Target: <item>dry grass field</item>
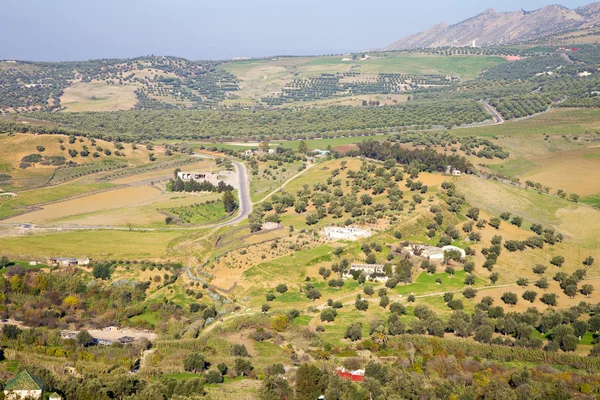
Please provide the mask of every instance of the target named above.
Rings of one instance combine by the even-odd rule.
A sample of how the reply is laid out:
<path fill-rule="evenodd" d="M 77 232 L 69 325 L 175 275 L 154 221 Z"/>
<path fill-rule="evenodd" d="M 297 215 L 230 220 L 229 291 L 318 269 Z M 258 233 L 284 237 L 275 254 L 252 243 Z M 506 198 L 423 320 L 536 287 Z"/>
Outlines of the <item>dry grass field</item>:
<path fill-rule="evenodd" d="M 135 92 L 137 85 L 130 84 L 120 85 L 109 85 L 103 81 L 94 81 L 86 83 L 80 82 L 67 87 L 61 97 L 61 105 L 68 111 L 74 112 L 97 111 L 110 111 L 127 110 L 133 108 L 137 100 Z"/>
<path fill-rule="evenodd" d="M 65 201 L 45 206 L 41 210 L 21 215 L 8 219 L 7 222 L 12 223 L 35 223 L 50 222 L 71 216 L 106 210 L 129 207 L 149 202 L 157 198 L 161 192 L 155 188 L 148 186 L 138 186 L 136 187 L 127 187 Z M 102 216 L 97 222 L 101 222 Z"/>
<path fill-rule="evenodd" d="M 571 193 L 576 193 L 582 196 L 600 193 L 600 147 L 592 147 L 584 149 L 569 150 L 558 153 L 551 153 L 529 159 L 537 165 L 520 176 L 522 181 L 529 180 L 536 182 L 541 182 L 555 189 L 561 189 Z"/>

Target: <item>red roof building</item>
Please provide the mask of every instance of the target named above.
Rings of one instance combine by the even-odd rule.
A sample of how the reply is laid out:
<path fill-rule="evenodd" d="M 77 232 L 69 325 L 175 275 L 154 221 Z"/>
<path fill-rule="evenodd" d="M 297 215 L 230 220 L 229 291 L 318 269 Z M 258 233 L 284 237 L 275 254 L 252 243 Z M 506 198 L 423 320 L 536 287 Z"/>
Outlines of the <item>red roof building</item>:
<path fill-rule="evenodd" d="M 355 382 L 363 382 L 364 380 L 364 375 L 365 371 L 363 370 L 347 371 L 342 367 L 343 368 L 336 368 L 336 371 L 341 378 L 349 379 Z"/>

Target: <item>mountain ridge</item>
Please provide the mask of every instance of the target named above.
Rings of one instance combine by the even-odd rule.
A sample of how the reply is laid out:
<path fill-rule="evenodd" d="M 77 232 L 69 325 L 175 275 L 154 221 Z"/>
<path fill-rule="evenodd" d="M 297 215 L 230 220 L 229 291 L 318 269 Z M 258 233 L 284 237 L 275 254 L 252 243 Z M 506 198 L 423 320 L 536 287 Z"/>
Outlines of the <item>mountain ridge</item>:
<path fill-rule="evenodd" d="M 474 16 L 452 25 L 442 22 L 435 25 L 426 30 L 402 38 L 385 47 L 384 51 L 453 46 L 485 46 L 517 44 L 547 38 L 575 30 L 594 26 L 600 22 L 600 2 L 596 2 L 573 9 L 556 4 L 551 4 L 536 10 L 530 11 L 521 10 L 517 11 L 498 12 L 492 7 Z"/>

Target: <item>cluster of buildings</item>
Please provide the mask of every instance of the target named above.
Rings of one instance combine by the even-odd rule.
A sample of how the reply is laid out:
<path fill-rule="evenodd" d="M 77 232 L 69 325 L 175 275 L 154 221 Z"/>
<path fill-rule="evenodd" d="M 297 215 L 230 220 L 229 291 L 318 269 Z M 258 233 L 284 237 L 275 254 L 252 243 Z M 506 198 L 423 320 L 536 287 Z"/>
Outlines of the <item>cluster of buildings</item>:
<path fill-rule="evenodd" d="M 89 258 L 70 258 L 56 257 L 49 260 L 49 264 L 52 266 L 66 267 L 79 266 L 88 266 L 93 261 Z M 35 265 L 34 262 L 31 262 L 30 265 Z"/>
<path fill-rule="evenodd" d="M 388 277 L 385 275 L 384 268 L 384 264 L 366 264 L 352 263 L 348 272 L 344 273 L 343 277 L 348 278 L 352 277 L 351 271 L 359 271 L 367 276 L 371 278 L 375 281 L 387 281 Z"/>
<path fill-rule="evenodd" d="M 461 254 L 461 258 L 464 259 L 466 256 L 466 252 L 462 249 L 458 247 L 450 245 L 439 247 L 432 246 L 426 245 L 412 245 L 404 248 L 404 250 L 412 256 L 417 256 L 431 261 L 435 261 L 444 262 L 444 256 L 446 251 L 457 251 Z"/>
<path fill-rule="evenodd" d="M 178 178 L 184 181 L 196 181 L 200 182 L 203 181 L 207 181 L 213 183 L 218 183 L 218 181 L 222 179 L 218 173 L 206 172 L 200 172 L 179 171 L 177 174 Z"/>
<path fill-rule="evenodd" d="M 330 239 L 346 240 L 355 241 L 362 238 L 367 238 L 373 235 L 371 231 L 372 230 L 353 227 L 338 227 L 333 226 L 329 227 L 324 227 L 322 231 L 322 235 L 327 238 Z"/>
<path fill-rule="evenodd" d="M 255 154 L 261 156 L 259 155 L 270 154 L 275 154 L 276 152 L 276 150 L 271 148 L 266 151 L 266 152 L 261 149 L 249 149 L 245 150 L 243 154 L 247 157 L 251 156 Z"/>

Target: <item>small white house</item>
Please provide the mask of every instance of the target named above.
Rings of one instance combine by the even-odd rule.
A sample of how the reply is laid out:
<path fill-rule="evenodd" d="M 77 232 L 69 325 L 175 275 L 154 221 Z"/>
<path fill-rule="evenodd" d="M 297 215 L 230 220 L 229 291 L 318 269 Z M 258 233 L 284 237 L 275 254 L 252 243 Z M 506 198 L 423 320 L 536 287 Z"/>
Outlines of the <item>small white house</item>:
<path fill-rule="evenodd" d="M 324 227 L 322 232 L 325 237 L 331 239 L 349 240 L 354 241 L 360 238 L 367 238 L 372 236 L 372 232 L 368 229 L 364 229 L 352 227 Z"/>
<path fill-rule="evenodd" d="M 463 260 L 466 256 L 466 252 L 462 249 L 458 247 L 450 245 L 441 247 L 441 248 L 433 246 L 424 245 L 422 246 L 411 246 L 404 248 L 413 256 L 419 256 L 423 258 L 427 259 L 431 261 L 437 261 L 441 262 L 444 261 L 444 256 L 446 251 L 451 250 L 455 250 L 459 251 Z"/>
<path fill-rule="evenodd" d="M 367 277 L 372 277 L 372 275 L 376 275 L 372 278 L 376 281 L 387 281 L 388 277 L 384 273 L 384 264 L 366 264 L 352 263 L 349 271 L 342 276 L 348 278 L 352 278 L 351 270 L 363 272 Z"/>
<path fill-rule="evenodd" d="M 181 171 L 177 173 L 179 179 L 186 181 L 203 181 L 216 182 L 220 180 L 219 174 L 210 172 L 195 172 Z"/>
<path fill-rule="evenodd" d="M 245 150 L 243 154 L 248 157 L 253 155 L 253 151 L 250 149 L 246 150 Z"/>
<path fill-rule="evenodd" d="M 370 275 L 374 273 L 382 274 L 383 273 L 384 265 L 382 264 L 364 264 L 352 263 L 350 269 L 353 270 L 358 270 L 365 273 L 366 275 Z"/>
<path fill-rule="evenodd" d="M 461 171 L 457 169 L 453 169 L 452 171 L 452 175 L 455 176 L 459 176 L 461 175 Z"/>

